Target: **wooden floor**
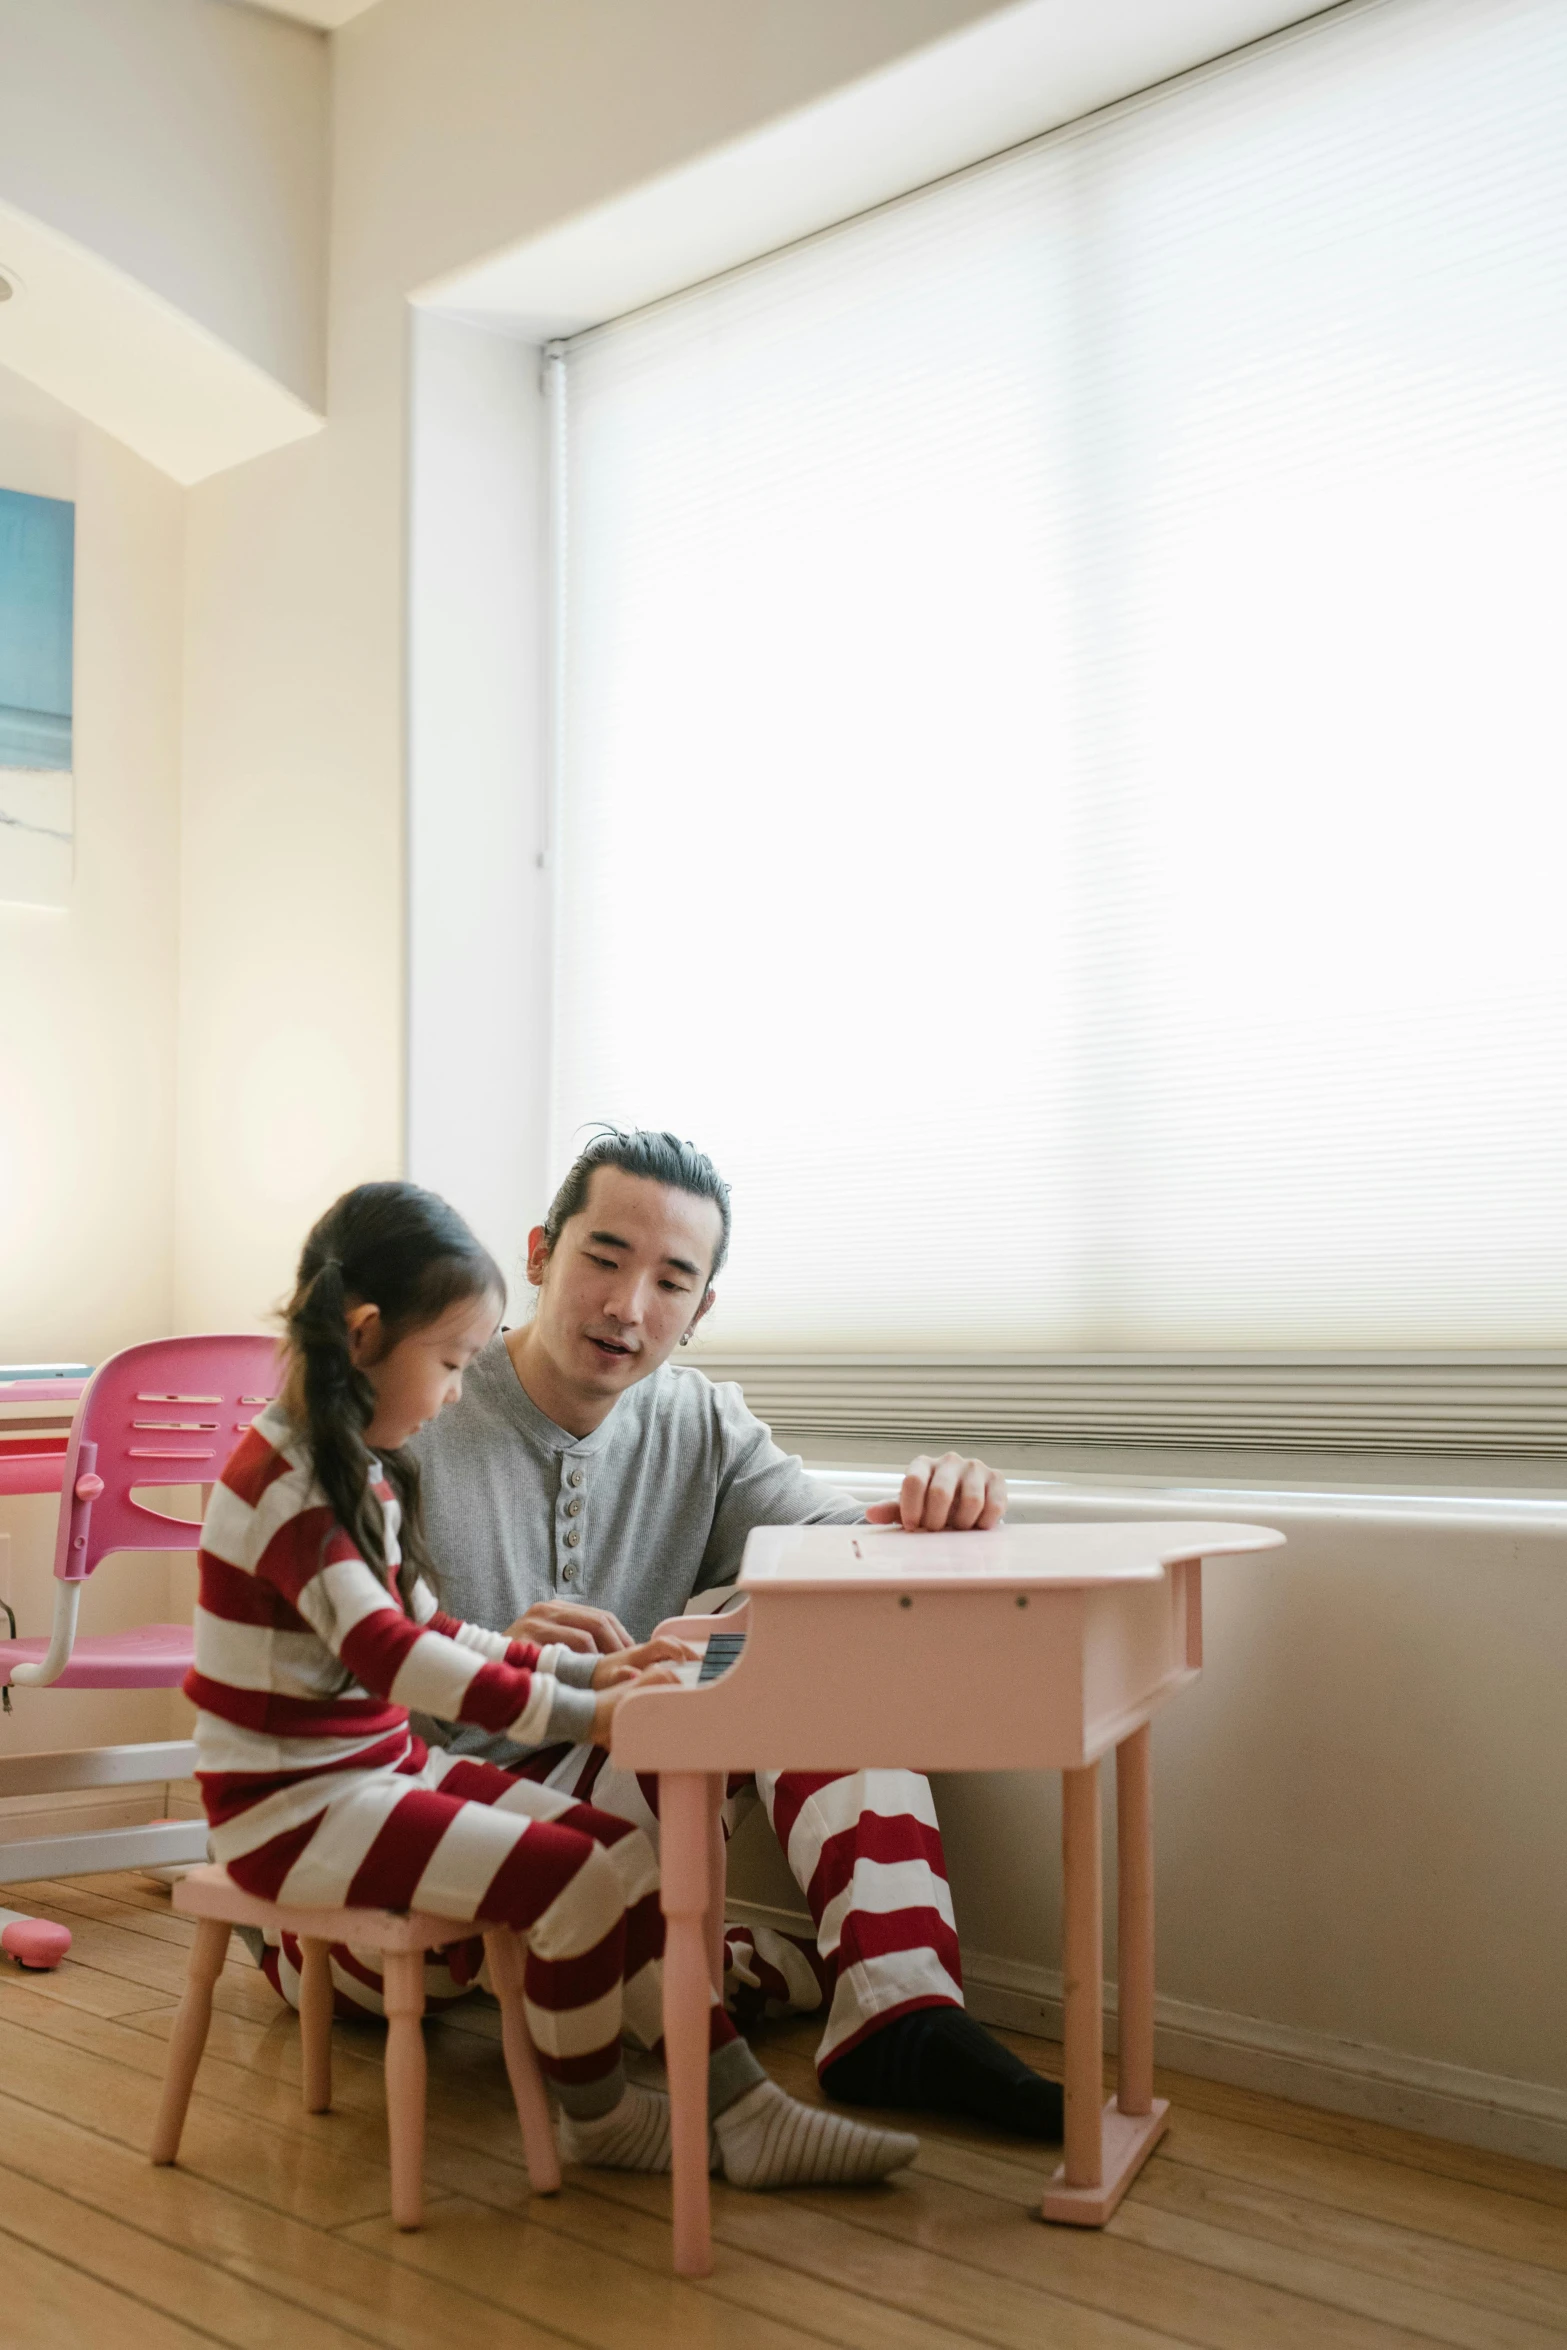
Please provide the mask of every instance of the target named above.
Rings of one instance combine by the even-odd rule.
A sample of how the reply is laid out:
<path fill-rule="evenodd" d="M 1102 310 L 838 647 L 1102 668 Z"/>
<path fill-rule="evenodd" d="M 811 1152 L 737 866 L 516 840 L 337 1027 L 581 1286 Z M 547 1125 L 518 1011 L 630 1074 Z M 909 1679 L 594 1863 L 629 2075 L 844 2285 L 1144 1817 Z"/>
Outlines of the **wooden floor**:
<path fill-rule="evenodd" d="M 229 1962 L 178 2170 L 153 2171 L 144 2154 L 189 1929 L 142 1879 L 102 1877 L 15 1890 L 11 1903 L 69 1924 L 76 1946 L 59 1974 L 28 1977 L 0 1959 L 0 2341 L 10 2350 L 136 2350 L 215 2342 L 245 2350 L 558 2350 L 793 2350 L 820 2343 L 855 2350 L 1138 2350 L 1176 2341 L 1228 2350 L 1383 2350 L 1430 2341 L 1480 2350 L 1560 2350 L 1567 2339 L 1567 2175 L 1181 2077 L 1160 2084 L 1176 2103 L 1169 2135 L 1106 2232 L 1047 2229 L 1032 2214 L 1046 2157 L 977 2130 L 925 2124 L 917 2170 L 880 2189 L 759 2196 L 716 2189 L 717 2273 L 694 2286 L 668 2274 L 667 2183 L 570 2172 L 561 2196 L 529 2204 L 492 2011 L 472 2004 L 430 2030 L 429 2220 L 422 2234 L 400 2238 L 389 2224 L 377 2031 L 352 2025 L 335 2033 L 338 2111 L 308 2120 L 299 2108 L 297 2030 L 242 1952 Z M 788 2026 L 760 2043 L 769 2069 L 795 2093 L 814 2095 L 810 2031 Z M 1017 2040 L 1019 2051 L 1049 2070 L 1051 2044 Z"/>

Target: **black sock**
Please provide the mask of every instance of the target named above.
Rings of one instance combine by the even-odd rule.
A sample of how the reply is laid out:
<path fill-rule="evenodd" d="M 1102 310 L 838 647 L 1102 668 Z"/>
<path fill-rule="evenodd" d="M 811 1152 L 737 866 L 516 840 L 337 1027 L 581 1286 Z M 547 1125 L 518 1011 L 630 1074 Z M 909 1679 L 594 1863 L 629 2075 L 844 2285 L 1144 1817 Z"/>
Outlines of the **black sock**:
<path fill-rule="evenodd" d="M 1062 2087 L 1037 2075 L 958 2007 L 937 2006 L 906 2013 L 874 2032 L 822 2071 L 822 2086 L 829 2096 L 851 2103 L 887 2107 L 911 2107 L 967 2115 L 1031 2139 L 1060 2140 L 1063 2124 Z"/>

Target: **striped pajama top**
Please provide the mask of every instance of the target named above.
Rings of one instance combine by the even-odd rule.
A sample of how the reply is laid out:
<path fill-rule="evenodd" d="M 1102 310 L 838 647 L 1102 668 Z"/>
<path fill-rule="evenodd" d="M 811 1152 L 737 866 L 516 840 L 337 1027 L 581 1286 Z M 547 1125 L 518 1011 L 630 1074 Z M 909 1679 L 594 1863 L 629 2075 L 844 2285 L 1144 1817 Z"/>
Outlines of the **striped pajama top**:
<path fill-rule="evenodd" d="M 372 1481 L 384 1515 L 393 1588 L 364 1560 L 324 1499 L 299 1432 L 277 1403 L 261 1412 L 234 1452 L 211 1496 L 201 1535 L 193 1667 L 183 1687 L 196 1707 L 197 1774 L 220 1860 L 305 1824 L 361 1774 L 421 1768 L 426 1752 L 409 1727 L 409 1709 L 477 1726 L 527 1745 L 590 1735 L 594 1700 L 588 1680 L 597 1659 L 554 1644 L 540 1648 L 446 1616 L 421 1578 L 407 1610 L 395 1588 L 400 1508 L 389 1485 L 378 1474 Z"/>

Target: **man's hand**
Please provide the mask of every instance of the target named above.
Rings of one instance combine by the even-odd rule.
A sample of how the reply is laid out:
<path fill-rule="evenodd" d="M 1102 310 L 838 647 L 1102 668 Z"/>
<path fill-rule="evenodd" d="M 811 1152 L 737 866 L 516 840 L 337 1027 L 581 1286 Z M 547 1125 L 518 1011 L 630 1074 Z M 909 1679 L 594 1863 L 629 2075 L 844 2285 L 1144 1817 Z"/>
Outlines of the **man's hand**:
<path fill-rule="evenodd" d="M 649 1667 L 661 1663 L 677 1663 L 693 1661 L 697 1654 L 695 1648 L 676 1638 L 664 1635 L 617 1653 L 603 1655 L 595 1667 L 592 1684 L 594 1689 L 602 1690 L 636 1678 Z"/>
<path fill-rule="evenodd" d="M 676 1683 L 677 1676 L 672 1666 L 666 1663 L 654 1666 L 616 1681 L 613 1686 L 603 1690 L 596 1698 L 591 1739 L 592 1745 L 609 1748 L 614 1715 L 621 1701 L 635 1688 Z"/>
<path fill-rule="evenodd" d="M 989 1530 L 1002 1522 L 1007 1499 L 1005 1478 L 980 1460 L 948 1452 L 935 1462 L 923 1455 L 914 1460 L 906 1473 L 898 1501 L 874 1504 L 866 1512 L 868 1523 L 901 1525 L 906 1531 Z"/>
<path fill-rule="evenodd" d="M 605 1654 L 632 1650 L 633 1642 L 630 1633 L 611 1612 L 580 1603 L 548 1600 L 537 1603 L 507 1629 L 508 1639 L 542 1646 L 554 1642 L 581 1653 L 596 1650 Z"/>

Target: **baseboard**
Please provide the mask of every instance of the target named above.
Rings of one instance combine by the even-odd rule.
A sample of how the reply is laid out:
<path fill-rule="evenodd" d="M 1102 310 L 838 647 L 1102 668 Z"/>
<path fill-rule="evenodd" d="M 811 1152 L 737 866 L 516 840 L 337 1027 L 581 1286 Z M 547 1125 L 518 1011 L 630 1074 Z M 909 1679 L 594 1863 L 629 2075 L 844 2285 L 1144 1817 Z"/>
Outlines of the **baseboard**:
<path fill-rule="evenodd" d="M 1285 2098 L 1298 2103 L 1567 2170 L 1567 2091 L 1196 2005 L 1162 1996 L 1156 2002 L 1156 2057 L 1170 2069 Z M 967 2007 L 979 2021 L 1057 2041 L 1061 2038 L 1061 1977 L 1057 1970 L 965 1948 L 962 1955 Z M 807 1914 L 735 1900 L 730 1914 L 796 1936 L 813 1932 Z M 1105 1983 L 1106 2046 L 1116 2047 L 1115 1985 Z"/>
<path fill-rule="evenodd" d="M 104 1789 L 61 1790 L 49 1793 L 0 1799 L 0 1842 L 22 1837 L 48 1839 L 76 1833 L 107 1832 L 172 1816 L 184 1816 L 191 1806 L 181 1798 L 185 1784 L 153 1782 L 144 1787 L 127 1787 L 122 1793 Z"/>

